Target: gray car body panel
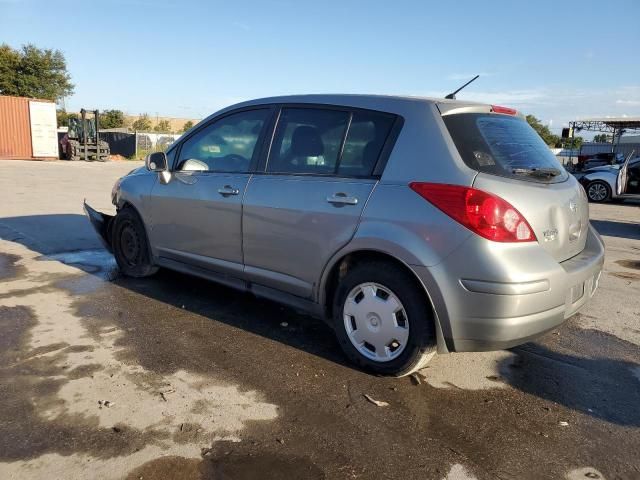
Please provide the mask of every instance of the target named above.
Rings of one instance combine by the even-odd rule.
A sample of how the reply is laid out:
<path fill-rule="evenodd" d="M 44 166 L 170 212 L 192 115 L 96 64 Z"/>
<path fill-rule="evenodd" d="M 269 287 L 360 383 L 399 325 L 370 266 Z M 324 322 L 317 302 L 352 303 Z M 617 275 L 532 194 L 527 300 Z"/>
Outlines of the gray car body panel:
<path fill-rule="evenodd" d="M 315 300 L 314 289 L 318 282 L 319 275 L 332 255 L 350 241 L 356 230 L 363 209 L 376 182 L 372 179 L 357 180 L 345 178 L 292 175 L 253 175 L 243 202 L 243 241 L 245 273 L 249 280 L 269 285 L 295 295 Z M 355 205 L 333 204 L 326 199 L 335 195 L 351 196 L 358 201 Z"/>
<path fill-rule="evenodd" d="M 154 255 L 194 264 L 206 268 L 210 267 L 231 274 L 237 274 L 243 271 L 242 238 L 242 199 L 251 175 L 244 174 L 197 172 L 176 172 L 169 183 L 156 182 L 150 194 L 151 201 L 148 209 L 153 219 L 150 241 L 154 249 Z M 219 190 L 226 187 L 236 189 L 239 193 L 235 195 L 220 195 Z"/>
<path fill-rule="evenodd" d="M 495 194 L 507 200 L 527 219 L 538 239 L 538 245 L 550 253 L 557 261 L 561 262 L 576 255 L 585 248 L 589 219 L 589 205 L 583 190 L 573 176 L 567 175 L 565 182 L 553 183 L 525 182 L 515 179 L 480 173 L 474 180 L 473 187 Z"/>
<path fill-rule="evenodd" d="M 212 115 L 185 134 L 183 138 L 224 113 L 251 106 L 301 104 L 341 106 L 376 110 L 400 115 L 405 121 L 381 177 L 369 179 L 267 174 L 261 171 L 245 174 L 207 174 L 207 182 L 197 174 L 135 172 L 119 181 L 114 201 L 119 209 L 127 203 L 136 209 L 145 223 L 153 256 L 160 265 L 214 280 L 323 316 L 327 302 L 326 289 L 331 270 L 347 255 L 367 250 L 392 257 L 412 271 L 425 290 L 434 311 L 439 351 L 466 351 L 505 348 L 538 336 L 576 312 L 592 296 L 603 263 L 604 247 L 597 233 L 589 226 L 586 200 L 573 176 L 560 183 L 544 184 L 481 174 L 464 164 L 440 116 L 461 111 L 490 112 L 490 106 L 468 102 L 420 98 L 362 95 L 305 95 L 260 99 L 233 105 Z M 539 241 L 516 244 L 493 242 L 476 235 L 416 194 L 408 185 L 415 181 L 471 186 L 497 194 L 517 208 L 530 223 Z M 340 192 L 358 198 L 357 205 L 333 206 L 326 197 Z M 231 185 L 241 192 L 231 200 L 215 197 L 219 185 Z M 207 188 L 179 192 L 185 179 L 195 179 Z M 196 196 L 181 204 L 180 195 Z"/>

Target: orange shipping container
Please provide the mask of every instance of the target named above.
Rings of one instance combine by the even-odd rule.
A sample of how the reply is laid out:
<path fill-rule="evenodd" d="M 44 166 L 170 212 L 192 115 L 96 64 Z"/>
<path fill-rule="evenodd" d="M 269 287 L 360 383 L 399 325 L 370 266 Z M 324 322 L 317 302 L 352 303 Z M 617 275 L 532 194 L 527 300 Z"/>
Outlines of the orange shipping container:
<path fill-rule="evenodd" d="M 29 102 L 32 101 L 54 103 L 47 100 L 31 99 L 23 97 L 4 96 L 0 96 L 0 160 L 9 159 L 49 159 L 57 157 L 34 157 L 33 153 L 31 124 Z"/>

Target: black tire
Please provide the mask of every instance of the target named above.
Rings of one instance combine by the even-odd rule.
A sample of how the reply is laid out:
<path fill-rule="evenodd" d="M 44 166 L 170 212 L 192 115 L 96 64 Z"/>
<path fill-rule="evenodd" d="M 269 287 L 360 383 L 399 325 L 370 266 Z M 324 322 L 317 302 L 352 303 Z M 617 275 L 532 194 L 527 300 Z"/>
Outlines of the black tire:
<path fill-rule="evenodd" d="M 587 196 L 590 202 L 599 203 L 607 202 L 611 200 L 612 194 L 611 188 L 606 182 L 599 180 L 596 180 L 589 182 L 585 190 L 586 190 Z M 603 192 L 603 188 L 605 193 L 604 197 L 597 192 Z"/>
<path fill-rule="evenodd" d="M 68 153 L 67 158 L 72 161 L 78 161 L 81 159 L 80 156 L 80 151 L 81 153 L 79 141 L 75 140 L 70 140 L 68 146 Z"/>
<path fill-rule="evenodd" d="M 70 143 L 67 147 L 67 154 L 66 156 L 68 160 L 73 161 L 77 160 L 76 155 L 76 147 L 71 144 Z"/>
<path fill-rule="evenodd" d="M 158 269 L 152 262 L 145 229 L 141 219 L 135 211 L 131 208 L 124 208 L 118 212 L 113 222 L 112 231 L 112 249 L 117 263 L 121 271 L 124 275 L 137 278 L 149 276 L 155 274 Z"/>
<path fill-rule="evenodd" d="M 431 307 L 423 289 L 410 273 L 389 262 L 372 261 L 355 265 L 340 282 L 333 299 L 333 319 L 336 335 L 342 349 L 350 361 L 365 370 L 378 374 L 398 377 L 408 375 L 426 365 L 436 352 L 436 342 L 434 321 Z M 360 353 L 349 338 L 343 317 L 343 308 L 350 291 L 359 285 L 368 282 L 373 282 L 391 291 L 402 302 L 409 321 L 409 336 L 405 348 L 399 356 L 391 360 L 383 362 L 372 360 Z"/>

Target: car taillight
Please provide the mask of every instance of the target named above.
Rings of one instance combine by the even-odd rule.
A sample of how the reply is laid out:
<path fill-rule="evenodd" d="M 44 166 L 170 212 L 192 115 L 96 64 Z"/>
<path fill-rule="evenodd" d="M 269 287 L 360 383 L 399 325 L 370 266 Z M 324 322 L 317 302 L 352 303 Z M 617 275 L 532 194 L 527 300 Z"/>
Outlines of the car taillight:
<path fill-rule="evenodd" d="M 525 218 L 510 204 L 498 196 L 473 188 L 455 185 L 420 182 L 413 182 L 409 184 L 410 188 L 445 213 L 475 233 L 490 240 L 500 242 L 523 242 L 536 241 L 535 234 Z"/>

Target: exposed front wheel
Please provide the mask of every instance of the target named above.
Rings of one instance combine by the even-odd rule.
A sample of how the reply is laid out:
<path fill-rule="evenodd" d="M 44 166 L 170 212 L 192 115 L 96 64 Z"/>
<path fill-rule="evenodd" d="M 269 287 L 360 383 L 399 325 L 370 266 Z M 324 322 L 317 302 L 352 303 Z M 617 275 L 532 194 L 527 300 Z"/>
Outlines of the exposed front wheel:
<path fill-rule="evenodd" d="M 349 359 L 361 367 L 378 374 L 400 376 L 407 375 L 425 365 L 436 352 L 434 325 L 431 310 L 423 291 L 411 274 L 392 264 L 383 262 L 370 262 L 357 265 L 350 270 L 340 282 L 335 296 L 333 309 L 336 334 L 343 350 Z"/>
<path fill-rule="evenodd" d="M 141 220 L 135 211 L 130 208 L 124 208 L 115 216 L 112 232 L 112 247 L 116 261 L 122 273 L 128 276 L 135 277 L 143 277 L 151 275 L 157 272 L 158 268 L 153 265 L 144 226 Z"/>
<path fill-rule="evenodd" d="M 586 190 L 587 196 L 590 201 L 597 203 L 604 202 L 610 200 L 611 196 L 611 189 L 609 185 L 602 181 L 594 181 L 589 183 Z"/>

